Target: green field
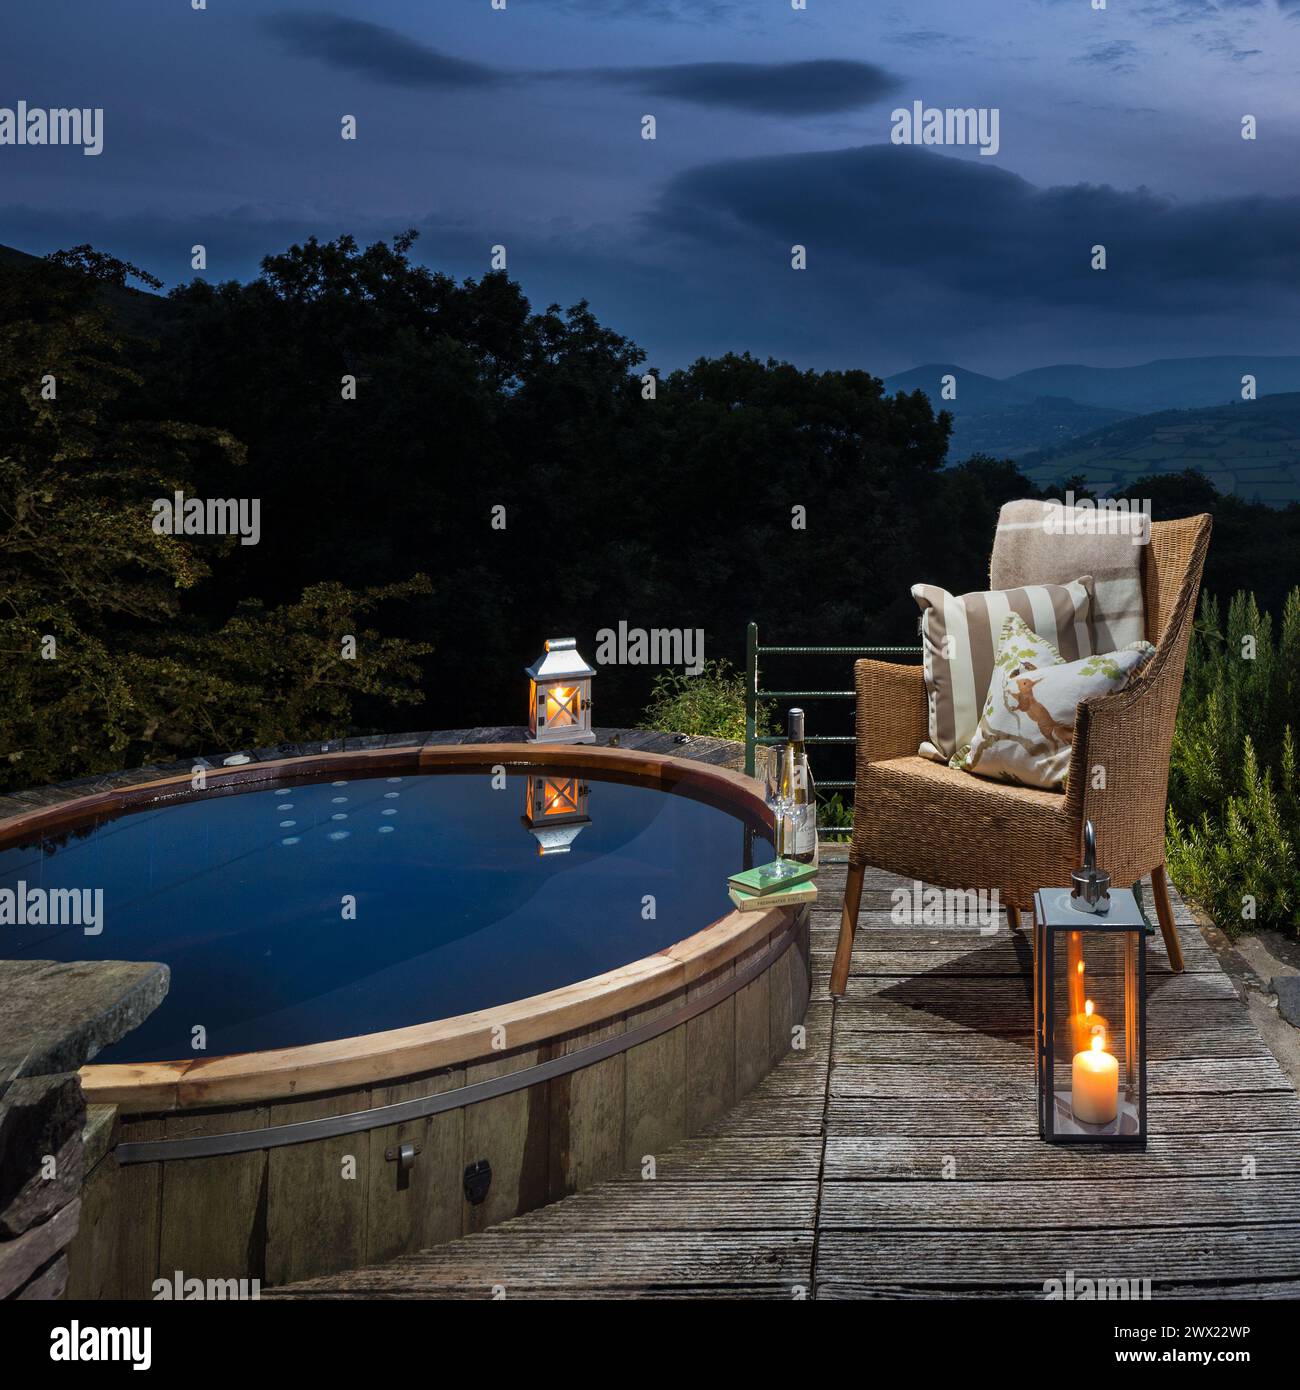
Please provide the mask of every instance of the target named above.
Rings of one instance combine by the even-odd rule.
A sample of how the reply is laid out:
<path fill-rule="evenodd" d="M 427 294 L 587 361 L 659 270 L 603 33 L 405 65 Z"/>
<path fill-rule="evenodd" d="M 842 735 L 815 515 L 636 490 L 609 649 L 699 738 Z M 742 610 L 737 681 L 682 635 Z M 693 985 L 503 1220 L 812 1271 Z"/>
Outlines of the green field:
<path fill-rule="evenodd" d="M 1023 472 L 1041 487 L 1081 475 L 1101 494 L 1124 489 L 1141 477 L 1199 468 L 1222 492 L 1278 506 L 1300 499 L 1300 392 L 1260 397 L 1257 401 L 1193 410 L 1166 411 L 1124 420 L 1056 447 L 1023 455 L 1018 461 Z"/>

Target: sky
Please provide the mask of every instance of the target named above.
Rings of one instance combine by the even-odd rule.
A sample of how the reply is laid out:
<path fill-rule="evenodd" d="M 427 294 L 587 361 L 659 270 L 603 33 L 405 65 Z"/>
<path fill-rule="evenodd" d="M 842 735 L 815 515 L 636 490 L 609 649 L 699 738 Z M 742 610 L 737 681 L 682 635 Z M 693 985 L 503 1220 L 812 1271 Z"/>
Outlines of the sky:
<path fill-rule="evenodd" d="M 0 107 L 103 107 L 104 152 L 0 144 L 0 242 L 38 254 L 84 242 L 141 264 L 171 285 L 191 278 L 190 246 L 207 247 L 207 279 L 253 278 L 261 257 L 312 235 L 373 241 L 415 226 L 417 259 L 459 278 L 484 274 L 496 245 L 535 306 L 587 299 L 602 322 L 634 339 L 662 370 L 729 350 L 776 356 L 805 367 L 860 367 L 882 376 L 933 361 L 997 375 L 1065 361 L 1117 367 L 1160 357 L 1300 352 L 1300 0 L 1104 0 L 870 0 L 606 0 L 333 0 L 205 0 L 46 0 L 6 8 L 0 63 Z M 997 111 L 998 150 L 986 156 L 976 145 L 893 143 L 894 113 L 914 106 Z M 343 116 L 356 117 L 356 140 L 340 138 Z M 1257 139 L 1241 139 L 1245 115 L 1255 117 Z M 1105 246 L 1106 269 L 1092 269 L 1095 245 Z M 793 247 L 805 247 L 806 269 L 792 268 Z"/>

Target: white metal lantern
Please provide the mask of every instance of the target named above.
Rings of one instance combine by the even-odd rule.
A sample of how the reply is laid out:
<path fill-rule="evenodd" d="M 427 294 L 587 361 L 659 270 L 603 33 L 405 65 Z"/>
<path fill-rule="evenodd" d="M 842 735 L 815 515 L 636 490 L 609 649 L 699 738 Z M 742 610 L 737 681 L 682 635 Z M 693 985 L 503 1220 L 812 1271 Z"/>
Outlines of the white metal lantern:
<path fill-rule="evenodd" d="M 543 855 L 569 852 L 576 838 L 590 821 L 588 813 L 590 787 L 580 776 L 564 773 L 553 774 L 528 773 L 526 807 L 522 822 L 538 841 L 539 853 Z"/>
<path fill-rule="evenodd" d="M 529 740 L 541 743 L 581 743 L 596 742 L 591 726 L 591 679 L 597 672 L 579 655 L 574 638 L 552 638 L 547 640 L 544 654 L 527 669 L 530 682 Z"/>

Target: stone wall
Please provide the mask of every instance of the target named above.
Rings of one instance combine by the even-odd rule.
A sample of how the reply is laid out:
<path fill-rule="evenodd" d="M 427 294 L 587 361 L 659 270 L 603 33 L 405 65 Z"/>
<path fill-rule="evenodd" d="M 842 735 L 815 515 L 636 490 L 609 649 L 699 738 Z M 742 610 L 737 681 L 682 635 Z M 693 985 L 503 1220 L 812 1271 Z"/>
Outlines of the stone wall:
<path fill-rule="evenodd" d="M 62 1297 L 68 1279 L 67 1247 L 78 1231 L 85 1163 L 86 1106 L 77 1073 L 84 1063 L 138 1025 L 164 999 L 169 983 L 169 969 L 160 963 L 0 961 L 0 1299 L 49 1299 Z"/>

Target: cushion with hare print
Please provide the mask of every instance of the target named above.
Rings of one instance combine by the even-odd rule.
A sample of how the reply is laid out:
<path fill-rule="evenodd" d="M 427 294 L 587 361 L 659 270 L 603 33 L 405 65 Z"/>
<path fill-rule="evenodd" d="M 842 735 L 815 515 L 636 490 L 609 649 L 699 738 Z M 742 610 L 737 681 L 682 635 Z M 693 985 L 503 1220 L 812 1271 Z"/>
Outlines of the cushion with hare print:
<path fill-rule="evenodd" d="M 1156 651 L 1148 641 L 1135 642 L 1124 649 L 1063 662 L 1050 645 L 1030 631 L 1019 631 L 1017 618 L 1009 618 L 1003 625 L 998 657 L 979 724 L 971 743 L 951 758 L 951 765 L 977 775 L 1050 790 L 1064 790 L 1069 767 L 1077 706 L 1081 701 L 1121 690 Z"/>

